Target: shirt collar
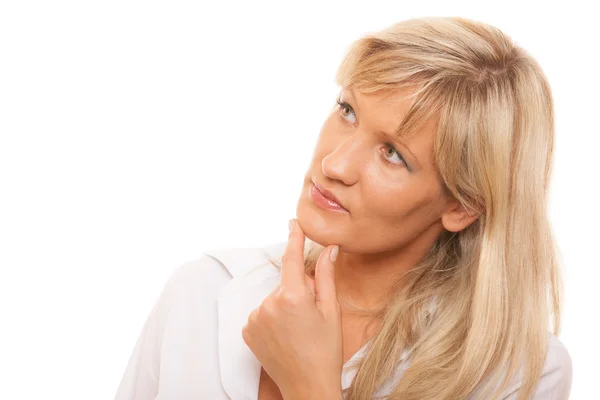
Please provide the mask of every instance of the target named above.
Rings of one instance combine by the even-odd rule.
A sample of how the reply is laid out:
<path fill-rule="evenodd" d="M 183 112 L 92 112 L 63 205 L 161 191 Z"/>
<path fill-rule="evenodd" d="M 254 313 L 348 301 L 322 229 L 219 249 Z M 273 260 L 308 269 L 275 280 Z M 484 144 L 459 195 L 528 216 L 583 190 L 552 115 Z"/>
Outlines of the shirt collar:
<path fill-rule="evenodd" d="M 280 270 L 269 262 L 269 257 L 277 257 L 283 253 L 287 242 L 281 242 L 264 248 L 248 249 L 233 249 L 210 251 L 206 253 L 220 261 L 231 272 L 232 278 L 222 289 L 217 302 L 218 314 L 218 346 L 220 374 L 224 390 L 232 400 L 256 400 L 257 397 L 261 366 L 259 361 L 243 340 L 241 331 L 249 316 L 275 288 L 279 284 Z M 342 390 L 348 389 L 356 374 L 356 363 L 363 358 L 371 343 L 370 339 L 344 364 L 341 379 Z M 384 384 L 377 393 L 389 394 L 403 371 L 398 370 L 395 375 Z M 402 354 L 400 361 L 405 359 L 408 353 L 406 349 Z"/>

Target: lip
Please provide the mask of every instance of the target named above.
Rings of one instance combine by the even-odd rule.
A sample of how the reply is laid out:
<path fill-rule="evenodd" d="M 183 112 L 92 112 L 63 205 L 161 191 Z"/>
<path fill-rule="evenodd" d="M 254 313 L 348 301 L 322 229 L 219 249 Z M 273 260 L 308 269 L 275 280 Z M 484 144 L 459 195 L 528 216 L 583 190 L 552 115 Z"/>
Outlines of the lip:
<path fill-rule="evenodd" d="M 314 203 L 322 208 L 326 209 L 345 213 L 349 213 L 347 209 L 345 209 L 337 199 L 333 193 L 324 188 L 320 185 L 313 181 L 313 184 L 311 188 L 311 197 Z"/>

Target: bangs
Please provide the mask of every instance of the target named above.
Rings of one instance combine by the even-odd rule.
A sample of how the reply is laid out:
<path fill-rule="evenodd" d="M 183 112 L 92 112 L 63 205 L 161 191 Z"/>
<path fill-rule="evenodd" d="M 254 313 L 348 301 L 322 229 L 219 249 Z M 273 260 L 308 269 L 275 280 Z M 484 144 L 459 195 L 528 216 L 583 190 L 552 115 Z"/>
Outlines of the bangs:
<path fill-rule="evenodd" d="M 349 88 L 365 94 L 377 92 L 384 93 L 389 96 L 396 95 L 400 92 L 407 92 L 411 94 L 403 98 L 411 100 L 409 109 L 394 133 L 399 138 L 407 138 L 419 132 L 425 123 L 432 119 L 438 119 L 441 108 L 444 103 L 443 88 L 444 84 L 441 80 L 443 73 L 438 73 L 419 62 L 407 52 L 405 58 L 399 48 L 404 47 L 397 43 L 391 44 L 383 39 L 367 36 L 353 43 L 340 65 L 336 74 L 336 82 L 340 87 Z"/>

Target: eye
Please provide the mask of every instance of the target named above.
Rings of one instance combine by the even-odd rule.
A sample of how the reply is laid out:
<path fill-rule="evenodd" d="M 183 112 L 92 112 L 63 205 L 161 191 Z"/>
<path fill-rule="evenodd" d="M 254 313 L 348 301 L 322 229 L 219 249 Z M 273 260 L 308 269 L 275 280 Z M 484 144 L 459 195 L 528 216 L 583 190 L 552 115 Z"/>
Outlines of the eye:
<path fill-rule="evenodd" d="M 347 117 L 349 115 L 353 115 L 354 117 L 354 121 L 347 121 L 354 125 L 356 122 L 356 117 L 354 111 L 350 105 L 348 103 L 337 100 L 339 111 L 342 117 L 346 120 L 348 120 Z"/>
<path fill-rule="evenodd" d="M 384 153 L 384 159 L 389 163 L 399 167 L 406 166 L 408 169 L 408 166 L 403 158 L 400 154 L 391 144 L 387 143 L 386 145 L 386 149 L 387 149 Z M 395 155 L 396 157 L 396 161 L 392 161 L 392 160 Z M 387 157 L 389 156 L 390 158 Z"/>

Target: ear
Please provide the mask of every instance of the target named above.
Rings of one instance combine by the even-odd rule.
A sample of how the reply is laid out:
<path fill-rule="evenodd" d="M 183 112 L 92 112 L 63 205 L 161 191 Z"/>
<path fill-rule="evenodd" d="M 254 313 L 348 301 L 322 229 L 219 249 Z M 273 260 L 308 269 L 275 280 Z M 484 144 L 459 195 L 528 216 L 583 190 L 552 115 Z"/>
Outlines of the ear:
<path fill-rule="evenodd" d="M 441 218 L 442 224 L 446 230 L 453 232 L 457 232 L 463 230 L 476 220 L 480 215 L 480 213 L 470 214 L 463 206 L 460 202 L 453 200 L 450 204 L 447 209 L 444 213 Z"/>

